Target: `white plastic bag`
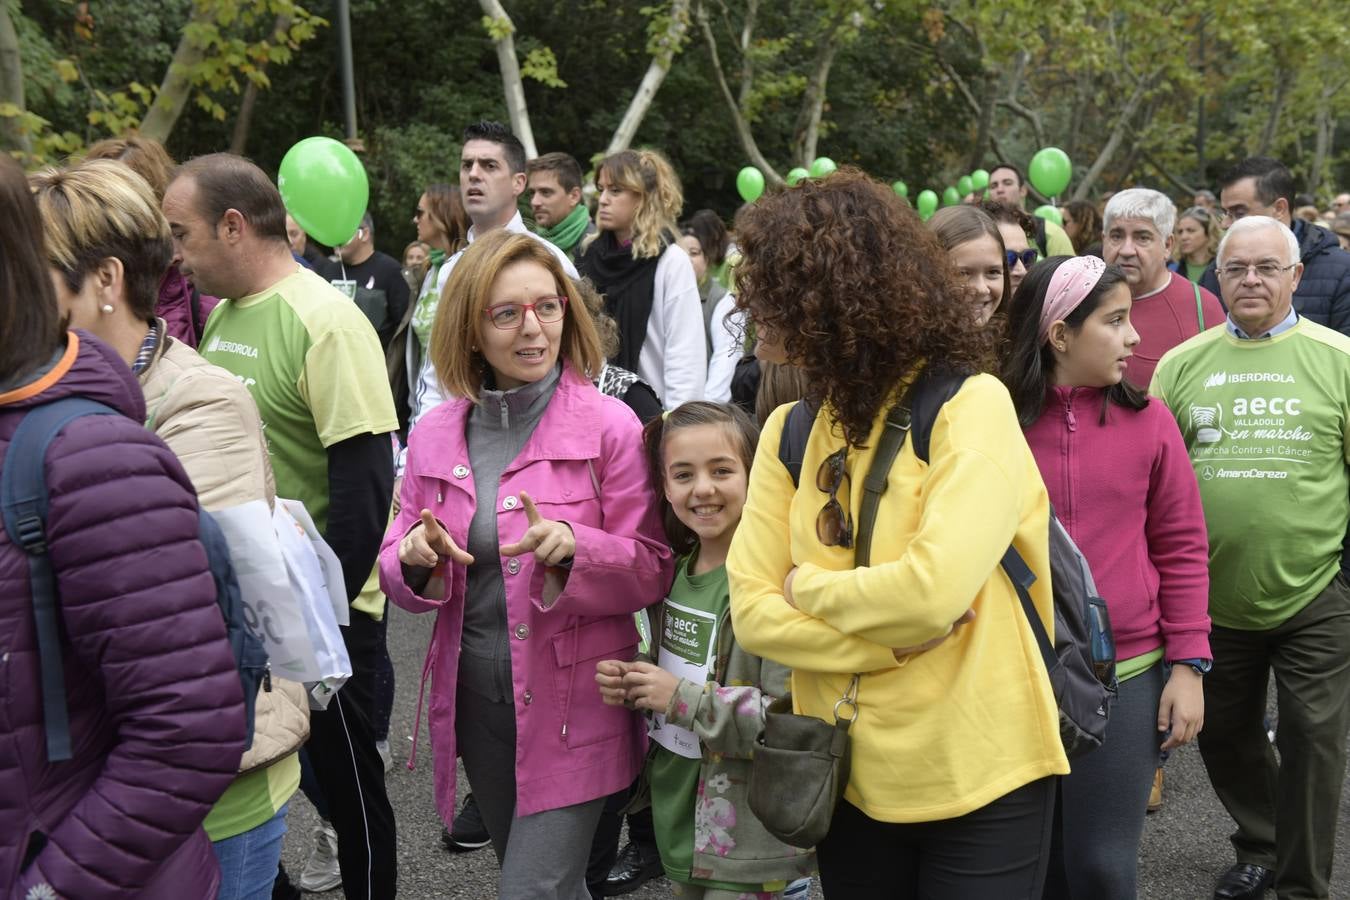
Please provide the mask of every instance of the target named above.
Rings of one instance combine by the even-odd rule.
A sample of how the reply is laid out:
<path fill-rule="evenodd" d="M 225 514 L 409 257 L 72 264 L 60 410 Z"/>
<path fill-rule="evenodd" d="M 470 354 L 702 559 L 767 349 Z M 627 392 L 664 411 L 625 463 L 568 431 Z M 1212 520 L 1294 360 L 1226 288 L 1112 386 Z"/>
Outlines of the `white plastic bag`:
<path fill-rule="evenodd" d="M 339 574 L 335 586 L 333 577 L 325 577 L 325 566 L 316 550 L 316 542 L 323 544 L 315 531 L 313 538 L 291 511 L 297 506 L 305 519 L 309 519 L 300 501 L 278 499 L 273 514 L 275 530 L 291 587 L 304 618 L 317 674 L 316 678 L 306 679 L 312 708 L 323 709 L 351 675 L 351 665 L 340 629 L 331 593 L 334 587 L 341 591 L 340 569 L 334 556 L 329 568 L 336 568 Z M 332 556 L 331 548 L 323 547 Z"/>

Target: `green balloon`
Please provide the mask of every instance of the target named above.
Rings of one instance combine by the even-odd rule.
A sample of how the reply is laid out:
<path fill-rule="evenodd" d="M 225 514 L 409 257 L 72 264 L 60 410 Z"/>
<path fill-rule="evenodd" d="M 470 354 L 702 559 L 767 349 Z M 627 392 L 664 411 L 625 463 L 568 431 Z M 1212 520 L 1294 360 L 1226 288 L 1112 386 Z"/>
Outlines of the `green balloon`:
<path fill-rule="evenodd" d="M 365 168 L 352 150 L 332 138 L 316 136 L 301 140 L 288 150 L 280 165 L 277 184 L 286 209 L 304 231 L 322 244 L 337 247 L 353 237 L 367 208 L 369 197 L 369 184 Z"/>
<path fill-rule="evenodd" d="M 811 164 L 809 168 L 809 175 L 814 178 L 819 178 L 824 177 L 836 171 L 837 167 L 834 161 L 827 157 L 817 157 Z"/>
<path fill-rule="evenodd" d="M 922 220 L 927 221 L 934 213 L 938 206 L 938 195 L 933 191 L 925 188 L 918 196 L 916 202 L 916 208 Z"/>
<path fill-rule="evenodd" d="M 1039 207 L 1033 212 L 1034 216 L 1039 217 L 1062 227 L 1063 223 L 1062 215 L 1059 209 L 1055 206 L 1046 204 Z"/>
<path fill-rule="evenodd" d="M 901 197 L 907 198 L 908 194 L 908 189 L 906 183 L 902 180 L 897 180 L 891 185 L 895 194 Z"/>
<path fill-rule="evenodd" d="M 789 186 L 794 186 L 804 179 L 811 176 L 807 169 L 799 167 L 793 167 L 787 174 L 786 181 Z"/>
<path fill-rule="evenodd" d="M 963 175 L 958 180 L 956 186 L 959 193 L 963 198 L 971 194 L 974 190 L 973 183 L 973 179 L 967 175 Z"/>
<path fill-rule="evenodd" d="M 739 171 L 736 180 L 737 190 L 743 200 L 748 203 L 753 202 L 763 194 L 765 187 L 765 180 L 762 172 L 753 166 L 746 166 Z"/>
<path fill-rule="evenodd" d="M 942 198 L 944 207 L 960 205 L 961 200 L 961 195 L 955 186 L 948 186 L 945 190 Z"/>
<path fill-rule="evenodd" d="M 976 192 L 983 191 L 988 187 L 990 175 L 988 171 L 983 169 L 976 169 L 970 174 L 972 190 Z"/>
<path fill-rule="evenodd" d="M 1033 157 L 1029 165 L 1028 176 L 1033 187 L 1044 196 L 1055 197 L 1062 193 L 1069 185 L 1072 173 L 1072 166 L 1068 155 L 1062 150 L 1056 147 L 1046 147 L 1037 152 Z"/>

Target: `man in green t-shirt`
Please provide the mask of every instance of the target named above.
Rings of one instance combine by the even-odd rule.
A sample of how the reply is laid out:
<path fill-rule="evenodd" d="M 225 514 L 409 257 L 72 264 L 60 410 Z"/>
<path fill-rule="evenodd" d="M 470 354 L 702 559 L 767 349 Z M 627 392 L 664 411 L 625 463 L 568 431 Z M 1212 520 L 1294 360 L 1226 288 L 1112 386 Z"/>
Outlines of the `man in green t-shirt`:
<path fill-rule="evenodd" d="M 988 189 L 989 199 L 996 203 L 1019 210 L 1024 210 L 1028 187 L 1019 169 L 1010 163 L 1000 162 L 991 171 Z M 1073 243 L 1062 227 L 1053 222 L 1035 216 L 1036 234 L 1028 236 L 1034 239 L 1034 244 L 1042 258 L 1060 255 L 1076 255 Z"/>
<path fill-rule="evenodd" d="M 259 409 L 279 496 L 302 501 L 342 565 L 352 624 L 343 629 L 353 675 L 324 710 L 312 712 L 308 757 L 323 797 L 312 796 L 335 828 L 342 885 L 348 898 L 394 898 L 397 872 L 394 820 L 370 723 L 384 598 L 367 590 L 390 509 L 393 476 L 391 435 L 397 423 L 379 341 L 369 321 L 347 297 L 293 260 L 286 234 L 286 211 L 276 188 L 259 167 L 240 157 L 219 152 L 194 159 L 180 167 L 162 200 L 181 270 L 204 292 L 224 298 L 208 320 L 199 351 L 206 359 L 232 372 L 249 389 Z"/>
<path fill-rule="evenodd" d="M 1229 230 L 1219 248 L 1217 269 L 1229 316 L 1224 326 L 1210 329 L 1171 350 L 1159 363 L 1150 390 L 1168 405 L 1180 425 L 1199 481 L 1209 534 L 1213 669 L 1205 679 L 1206 717 L 1198 743 L 1212 785 L 1239 828 L 1232 838 L 1238 860 L 1217 882 L 1214 898 L 1259 898 L 1273 882 L 1280 898 L 1328 898 L 1350 716 L 1350 588 L 1342 567 L 1350 504 L 1350 338 L 1297 316 L 1291 302 L 1302 273 L 1298 242 L 1287 227 L 1271 217 L 1243 218 Z M 1271 669 L 1278 688 L 1277 761 L 1263 722 Z"/>

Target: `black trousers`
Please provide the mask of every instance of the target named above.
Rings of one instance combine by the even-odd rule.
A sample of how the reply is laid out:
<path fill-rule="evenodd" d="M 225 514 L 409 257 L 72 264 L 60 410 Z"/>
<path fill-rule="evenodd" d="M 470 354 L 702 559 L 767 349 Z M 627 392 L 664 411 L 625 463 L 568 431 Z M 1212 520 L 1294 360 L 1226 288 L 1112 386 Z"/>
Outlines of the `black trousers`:
<path fill-rule="evenodd" d="M 893 824 L 875 821 L 843 799 L 836 808 L 829 833 L 817 849 L 822 888 L 827 900 L 1037 900 L 1042 895 L 1053 823 L 1057 780 L 1047 777 L 1017 789 L 986 806 L 958 818 L 924 823 Z"/>
<path fill-rule="evenodd" d="M 396 897 L 397 873 L 395 818 L 385 789 L 383 763 L 376 749 L 372 727 L 377 659 L 382 640 L 380 625 L 368 614 L 352 609 L 350 625 L 341 629 L 354 672 L 324 710 L 311 712 L 311 735 L 306 747 L 314 773 L 327 804 L 330 821 L 338 837 L 338 855 L 344 893 L 348 900 L 383 900 Z"/>
<path fill-rule="evenodd" d="M 617 859 L 624 816 L 621 811 L 630 801 L 641 779 L 628 789 L 619 791 L 607 798 L 593 841 L 589 856 L 586 875 L 587 885 L 593 897 L 600 897 L 607 878 Z M 654 856 L 657 852 L 651 808 L 649 806 L 627 815 L 630 842 L 645 848 Z"/>

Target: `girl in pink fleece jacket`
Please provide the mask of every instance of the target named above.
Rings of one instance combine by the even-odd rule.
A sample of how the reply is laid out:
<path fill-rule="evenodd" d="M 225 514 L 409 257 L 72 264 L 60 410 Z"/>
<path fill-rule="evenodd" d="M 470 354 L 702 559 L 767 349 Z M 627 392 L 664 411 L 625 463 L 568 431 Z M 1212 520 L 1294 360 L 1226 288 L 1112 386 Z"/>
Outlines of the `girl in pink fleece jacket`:
<path fill-rule="evenodd" d="M 1136 860 L 1158 753 L 1191 742 L 1203 724 L 1202 673 L 1209 668 L 1208 542 L 1197 482 L 1173 415 L 1122 376 L 1139 336 L 1130 323 L 1131 297 L 1121 271 L 1095 257 L 1055 257 L 1034 266 L 1014 296 L 1010 320 L 1011 347 L 1003 374 L 1057 514 L 1085 556 L 1110 613 L 1118 652 L 1119 695 L 1112 707 L 1104 746 L 1073 763 L 1073 772 L 1061 780 L 1061 806 L 1044 897 L 1135 898 L 1137 891 Z"/>

